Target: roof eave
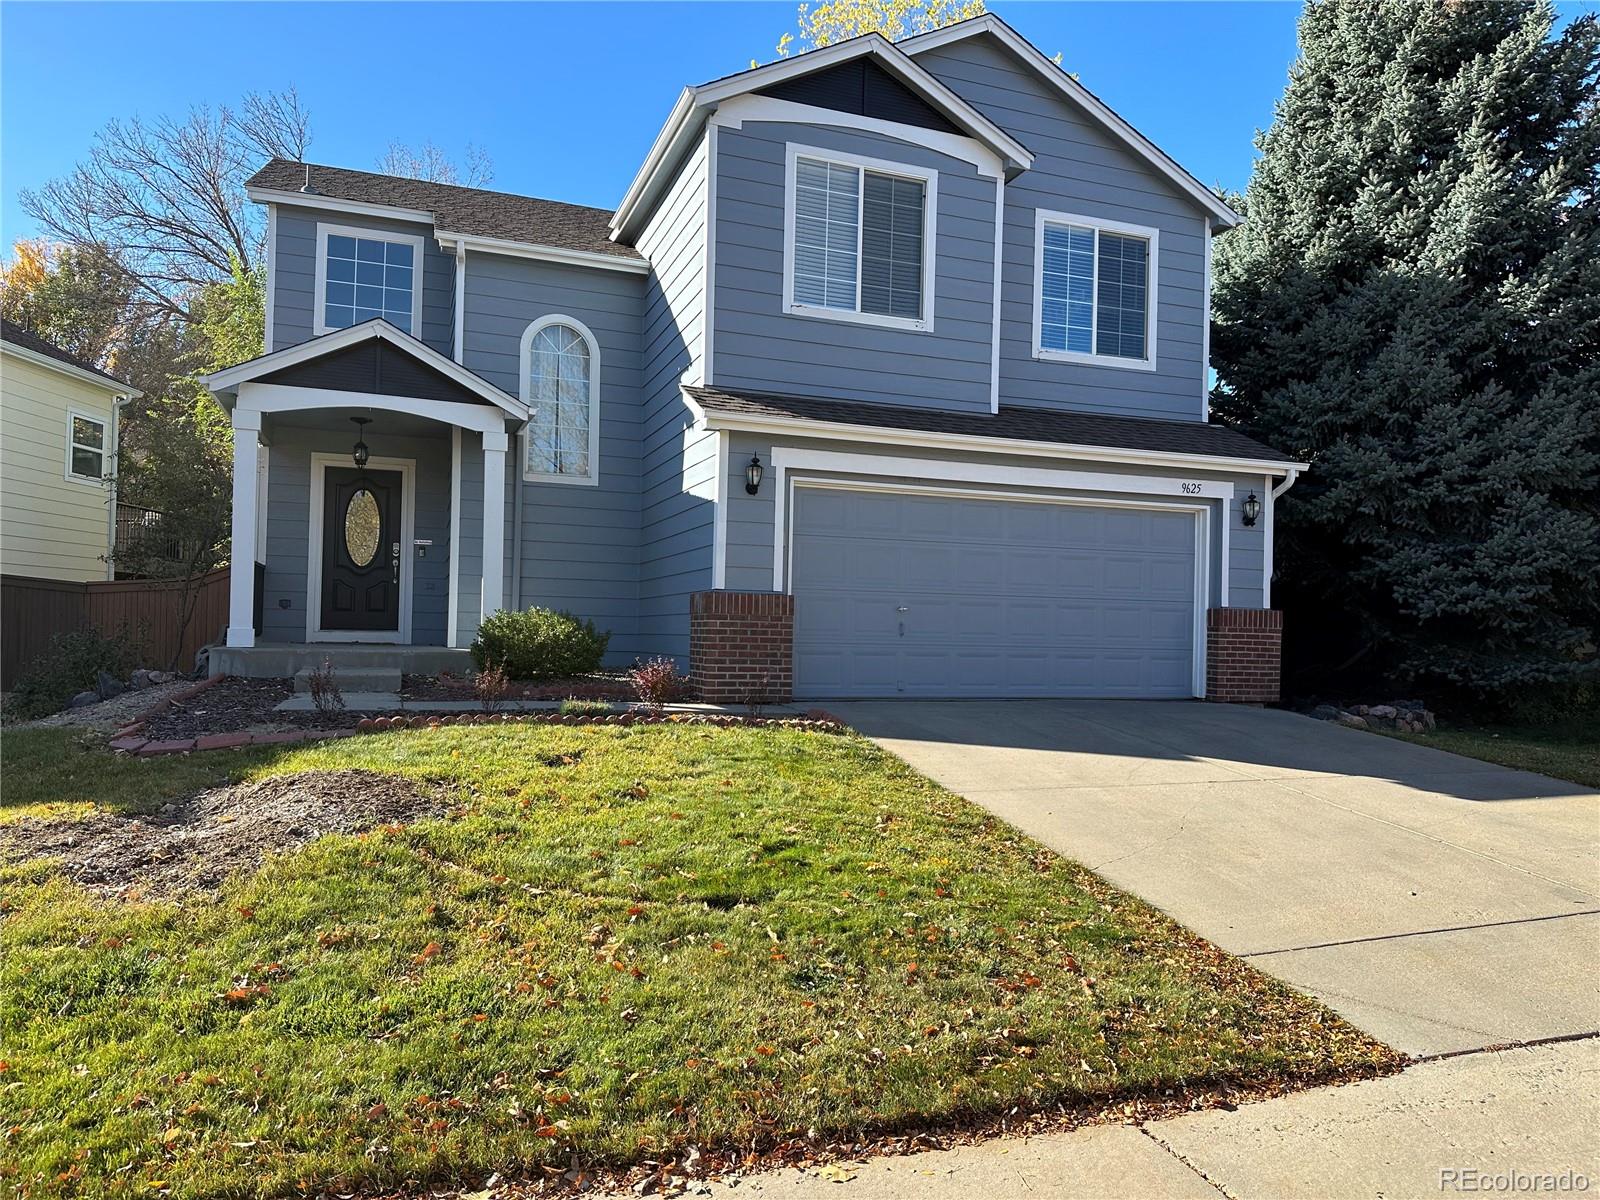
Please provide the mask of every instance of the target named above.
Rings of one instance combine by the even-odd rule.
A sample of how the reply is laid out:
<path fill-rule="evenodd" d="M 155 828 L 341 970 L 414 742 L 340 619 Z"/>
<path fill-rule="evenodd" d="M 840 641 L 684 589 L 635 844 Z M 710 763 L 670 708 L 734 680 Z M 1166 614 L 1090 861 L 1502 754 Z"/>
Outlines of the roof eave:
<path fill-rule="evenodd" d="M 134 398 L 142 397 L 144 392 L 122 381 L 94 370 L 70 363 L 9 340 L 4 340 L 0 342 L 5 352 L 14 354 L 31 364 L 54 371 L 60 374 L 119 396 Z"/>
<path fill-rule="evenodd" d="M 1067 443 L 970 435 L 759 414 L 718 412 L 685 393 L 697 428 L 743 432 L 802 434 L 808 436 L 890 444 L 908 444 L 934 448 L 1045 457 L 1076 458 L 1140 465 L 1176 466 L 1227 471 L 1237 470 L 1274 474 L 1308 471 L 1310 463 L 1281 459 L 1148 450 L 1081 443 Z"/>
<path fill-rule="evenodd" d="M 1103 124 L 1208 212 L 1214 230 L 1227 230 L 1242 224 L 1244 218 L 1117 113 L 993 13 L 986 14 L 908 38 L 898 47 L 911 58 L 923 52 L 986 33 L 996 37 L 1041 76 Z"/>

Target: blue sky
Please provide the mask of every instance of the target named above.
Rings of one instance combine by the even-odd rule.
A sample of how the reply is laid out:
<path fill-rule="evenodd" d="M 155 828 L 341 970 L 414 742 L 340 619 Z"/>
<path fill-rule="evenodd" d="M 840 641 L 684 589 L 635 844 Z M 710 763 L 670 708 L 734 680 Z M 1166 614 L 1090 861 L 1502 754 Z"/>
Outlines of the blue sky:
<path fill-rule="evenodd" d="M 619 199 L 681 87 L 772 59 L 777 36 L 794 25 L 795 3 L 745 3 L 258 4 L 8 3 L 0 4 L 0 220 L 5 244 L 35 231 L 16 201 L 19 192 L 68 171 L 110 117 L 180 113 L 195 103 L 232 103 L 246 91 L 296 85 L 314 117 L 311 160 L 370 170 L 391 140 L 434 142 L 457 156 L 469 140 L 489 151 L 499 189 L 609 207 Z M 1048 54 L 1063 53 L 1063 65 L 1206 183 L 1242 187 L 1250 175 L 1253 131 L 1268 124 L 1295 52 L 1295 3 L 1021 3 L 992 0 L 991 7 Z"/>

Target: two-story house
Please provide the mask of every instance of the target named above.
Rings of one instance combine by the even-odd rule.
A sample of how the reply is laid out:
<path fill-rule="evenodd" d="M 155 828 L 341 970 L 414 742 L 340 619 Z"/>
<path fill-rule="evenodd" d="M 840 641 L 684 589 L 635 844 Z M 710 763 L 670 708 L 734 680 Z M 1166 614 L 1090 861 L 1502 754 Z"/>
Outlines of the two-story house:
<path fill-rule="evenodd" d="M 248 185 L 269 215 L 267 354 L 209 378 L 235 427 L 234 557 L 265 563 L 263 643 L 320 657 L 322 642 L 465 648 L 484 613 L 535 604 L 566 608 L 611 629 L 614 661 L 664 653 L 688 662 L 709 698 L 939 695 L 1275 698 L 1278 625 L 1271 604 L 1273 500 L 1305 465 L 1207 420 L 1211 239 L 1240 221 L 1227 205 L 992 14 L 894 44 L 872 34 L 684 90 L 616 211 L 273 160 Z M 228 644 L 213 669 L 252 674 L 252 572 L 235 570 Z"/>

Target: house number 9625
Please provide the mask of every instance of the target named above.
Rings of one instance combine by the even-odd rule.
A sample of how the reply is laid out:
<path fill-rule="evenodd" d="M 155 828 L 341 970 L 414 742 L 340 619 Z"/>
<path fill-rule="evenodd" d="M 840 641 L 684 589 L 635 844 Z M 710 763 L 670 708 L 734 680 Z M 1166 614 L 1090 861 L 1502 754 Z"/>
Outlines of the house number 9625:
<path fill-rule="evenodd" d="M 1181 482 L 1180 486 L 1183 494 L 1200 494 L 1203 487 L 1202 483 L 1194 482 Z"/>

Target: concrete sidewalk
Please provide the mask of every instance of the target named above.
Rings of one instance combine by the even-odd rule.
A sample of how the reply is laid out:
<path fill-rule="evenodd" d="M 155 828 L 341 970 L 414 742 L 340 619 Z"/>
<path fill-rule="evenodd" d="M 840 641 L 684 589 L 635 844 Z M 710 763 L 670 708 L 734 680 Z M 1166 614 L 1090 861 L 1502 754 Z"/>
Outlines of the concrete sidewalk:
<path fill-rule="evenodd" d="M 1566 1195 L 1600 1192 L 1600 1038 L 1518 1049 L 1481 1052 L 1422 1063 L 1398 1076 L 1332 1088 L 1316 1089 L 1224 1111 L 1203 1112 L 1140 1126 L 1097 1126 L 1058 1135 L 988 1141 L 977 1145 L 855 1164 L 843 1172 L 785 1170 L 710 1186 L 706 1194 L 723 1198 L 879 1200 L 1006 1200 L 1023 1197 L 1056 1200 L 1185 1200 L 1223 1196 L 1246 1200 L 1322 1200 L 1329 1197 L 1429 1197 L 1478 1194 L 1544 1196 L 1563 1192 L 1545 1181 L 1567 1179 Z M 828 1177 L 855 1173 L 843 1184 Z"/>

